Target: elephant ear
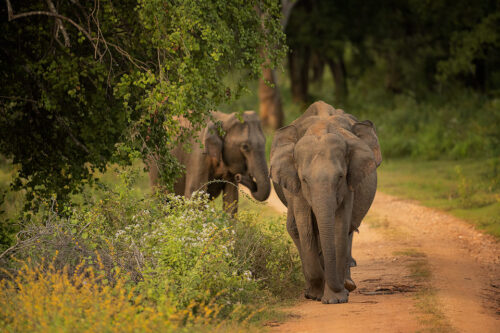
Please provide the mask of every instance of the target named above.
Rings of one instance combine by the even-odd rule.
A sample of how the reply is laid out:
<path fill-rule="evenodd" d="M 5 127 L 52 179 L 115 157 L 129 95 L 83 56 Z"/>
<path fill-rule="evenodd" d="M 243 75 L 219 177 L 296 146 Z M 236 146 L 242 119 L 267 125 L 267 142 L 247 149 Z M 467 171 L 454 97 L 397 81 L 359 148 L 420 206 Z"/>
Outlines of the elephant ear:
<path fill-rule="evenodd" d="M 300 189 L 300 183 L 293 156 L 295 145 L 298 139 L 297 130 L 295 126 L 291 125 L 282 128 L 276 132 L 272 143 L 270 161 L 270 176 L 273 181 L 292 193 L 297 193 Z"/>
<path fill-rule="evenodd" d="M 351 191 L 357 188 L 361 184 L 365 177 L 374 171 L 377 167 L 373 152 L 367 144 L 359 138 L 352 138 L 348 139 L 348 165 L 347 182 Z"/>
<path fill-rule="evenodd" d="M 222 158 L 223 141 L 219 134 L 219 128 L 214 122 L 210 121 L 205 129 L 203 136 L 204 154 L 208 154 L 209 156 L 214 158 L 220 161 Z"/>
<path fill-rule="evenodd" d="M 365 142 L 372 151 L 374 155 L 375 162 L 377 167 L 381 164 L 382 160 L 381 152 L 379 143 L 377 135 L 375 129 L 374 124 L 368 120 L 364 120 L 366 121 L 356 123 L 352 126 L 352 130 L 354 134 L 360 138 L 364 142 Z"/>

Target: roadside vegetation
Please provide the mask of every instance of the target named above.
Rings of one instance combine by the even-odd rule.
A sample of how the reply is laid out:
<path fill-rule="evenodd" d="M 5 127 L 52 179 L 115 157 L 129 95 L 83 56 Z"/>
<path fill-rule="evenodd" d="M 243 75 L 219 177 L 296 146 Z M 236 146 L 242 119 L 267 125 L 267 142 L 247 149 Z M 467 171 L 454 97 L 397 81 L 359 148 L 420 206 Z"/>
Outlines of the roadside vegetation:
<path fill-rule="evenodd" d="M 213 329 L 219 326 L 247 325 L 266 316 L 276 302 L 296 295 L 301 284 L 300 267 L 295 249 L 286 234 L 283 217 L 273 213 L 262 217 L 257 210 L 240 209 L 237 218 L 232 218 L 220 209 L 218 203 L 210 202 L 206 194 L 200 193 L 189 199 L 159 192 L 153 195 L 142 191 L 140 183 L 145 180 L 141 165 L 127 168 L 115 174 L 106 174 L 101 189 L 87 190 L 77 199 L 83 201 L 78 205 L 61 207 L 54 201 L 48 201 L 32 219 L 26 219 L 9 254 L 0 258 L 1 269 L 0 302 L 3 310 L 0 316 L 0 327 L 8 332 L 57 330 L 76 332 L 99 327 L 103 330 L 120 331 L 165 331 L 209 326 Z"/>
<path fill-rule="evenodd" d="M 417 200 L 424 205 L 444 210 L 458 217 L 470 222 L 477 228 L 497 237 L 500 237 L 500 167 L 498 158 L 481 158 L 479 159 L 425 161 L 413 159 L 390 159 L 385 161 L 379 170 L 379 191 L 401 197 Z"/>

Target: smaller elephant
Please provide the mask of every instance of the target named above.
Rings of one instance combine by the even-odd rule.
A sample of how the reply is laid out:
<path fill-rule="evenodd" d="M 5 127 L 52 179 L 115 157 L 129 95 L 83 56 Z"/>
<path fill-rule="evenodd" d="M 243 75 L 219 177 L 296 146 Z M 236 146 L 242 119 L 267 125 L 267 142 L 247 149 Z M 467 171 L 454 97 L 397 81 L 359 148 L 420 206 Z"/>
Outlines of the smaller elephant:
<path fill-rule="evenodd" d="M 191 152 L 186 152 L 181 145 L 174 149 L 173 154 L 185 168 L 185 174 L 178 179 L 174 185 L 175 193 L 189 198 L 195 190 L 205 189 L 213 200 L 223 192 L 223 199 L 224 209 L 233 215 L 237 212 L 238 196 L 238 190 L 233 183 L 240 183 L 249 188 L 253 198 L 259 201 L 267 200 L 271 189 L 265 153 L 265 138 L 258 115 L 253 111 L 245 111 L 239 119 L 236 113 L 228 114 L 220 112 L 212 112 L 211 116 L 214 121 L 221 124 L 224 134 L 221 134 L 216 123 L 210 120 L 205 128 L 190 140 Z M 148 163 L 151 186 L 155 186 L 158 182 L 158 168 L 151 157 Z M 185 120 L 181 118 L 181 125 L 188 126 Z M 204 147 L 197 143 L 196 139 L 200 140 Z"/>
<path fill-rule="evenodd" d="M 374 126 L 370 121 L 359 122 L 356 118 L 323 102 L 316 102 L 307 109 L 304 114 L 290 125 L 279 130 L 275 135 L 271 151 L 270 173 L 277 193 L 281 200 L 288 207 L 287 220 L 287 229 L 295 244 L 299 253 L 306 282 L 305 298 L 320 300 L 324 303 L 343 303 L 348 301 L 348 293 L 357 287 L 351 278 L 350 269 L 355 263 L 351 256 L 352 238 L 371 205 L 375 195 L 377 183 L 376 169 L 382 161 L 378 140 Z"/>

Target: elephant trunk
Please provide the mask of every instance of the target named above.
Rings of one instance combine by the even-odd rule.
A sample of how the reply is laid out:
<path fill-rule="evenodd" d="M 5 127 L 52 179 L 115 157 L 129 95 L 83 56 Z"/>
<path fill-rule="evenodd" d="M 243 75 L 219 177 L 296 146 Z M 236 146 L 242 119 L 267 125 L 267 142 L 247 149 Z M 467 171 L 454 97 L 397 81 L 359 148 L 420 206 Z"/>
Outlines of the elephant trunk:
<path fill-rule="evenodd" d="M 249 161 L 249 172 L 253 178 L 253 182 L 256 186 L 256 189 L 249 187 L 251 194 L 253 198 L 259 201 L 264 201 L 269 197 L 270 193 L 271 187 L 267 165 L 264 151 L 256 152 L 251 161 Z"/>
<path fill-rule="evenodd" d="M 343 236 L 345 229 L 343 225 L 344 221 L 339 215 L 337 209 L 337 203 L 335 193 L 330 193 L 327 191 L 323 191 L 321 197 L 313 201 L 313 211 L 316 217 L 320 239 L 321 247 L 324 260 L 324 271 L 326 284 L 333 292 L 338 292 L 344 289 L 344 279 L 347 254 L 346 244 L 347 238 Z M 324 199 L 329 197 L 329 201 Z"/>

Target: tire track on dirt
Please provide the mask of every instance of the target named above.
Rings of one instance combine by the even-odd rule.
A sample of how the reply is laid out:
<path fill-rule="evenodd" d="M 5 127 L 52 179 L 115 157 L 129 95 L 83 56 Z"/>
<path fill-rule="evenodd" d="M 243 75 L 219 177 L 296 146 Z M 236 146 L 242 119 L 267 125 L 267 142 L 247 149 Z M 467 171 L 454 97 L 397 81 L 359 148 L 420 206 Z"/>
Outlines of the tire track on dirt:
<path fill-rule="evenodd" d="M 456 331 L 461 332 L 500 332 L 500 326 L 500 274 L 500 245 L 494 238 L 476 231 L 468 224 L 443 212 L 421 206 L 408 200 L 403 200 L 379 192 L 369 213 L 354 240 L 353 254 L 359 265 L 351 270 L 358 288 L 350 296 L 349 303 L 329 306 L 313 301 L 303 300 L 297 305 L 286 310 L 291 313 L 291 319 L 284 323 L 272 322 L 267 323 L 273 332 L 364 332 L 368 331 L 387 332 L 413 332 L 419 330 Z M 270 205 L 282 213 L 287 211 L 273 191 L 268 201 Z M 430 291 L 427 301 L 433 303 L 425 305 L 418 297 L 422 291 Z M 431 271 L 430 277 L 426 275 L 426 266 Z M 431 310 L 424 307 L 433 306 Z"/>

